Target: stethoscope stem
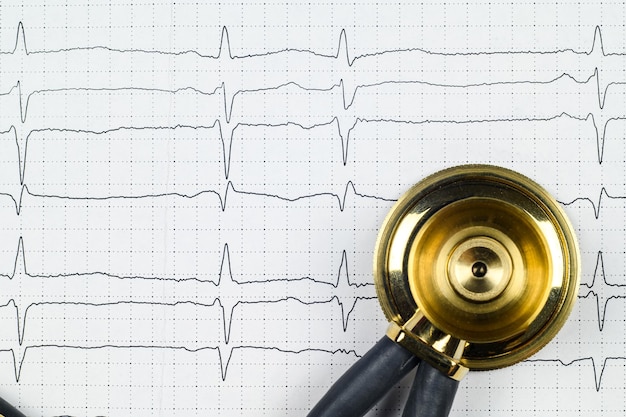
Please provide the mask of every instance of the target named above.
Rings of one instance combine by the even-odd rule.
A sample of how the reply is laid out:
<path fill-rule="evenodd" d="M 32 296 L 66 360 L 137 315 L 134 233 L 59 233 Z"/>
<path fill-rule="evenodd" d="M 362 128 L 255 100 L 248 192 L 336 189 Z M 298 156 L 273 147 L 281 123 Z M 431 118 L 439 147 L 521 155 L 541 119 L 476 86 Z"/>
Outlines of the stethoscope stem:
<path fill-rule="evenodd" d="M 419 363 L 419 359 L 409 351 L 394 342 L 385 335 L 362 357 L 355 363 L 333 384 L 329 390 L 309 413 L 307 417 L 359 417 L 365 414 L 397 383 L 413 369 Z"/>
<path fill-rule="evenodd" d="M 414 368 L 419 366 L 402 417 L 444 417 L 448 416 L 458 385 L 458 381 L 451 379 L 425 362 L 418 359 L 415 355 L 385 336 L 347 371 L 342 375 L 309 413 L 307 417 L 362 417 L 395 385 Z"/>
<path fill-rule="evenodd" d="M 459 381 L 449 378 L 426 362 L 422 361 L 419 365 L 403 412 L 402 417 L 446 417 L 449 415 L 452 405 L 459 383 Z"/>
<path fill-rule="evenodd" d="M 6 401 L 1 398 L 0 399 L 0 416 L 9 417 L 26 417 L 26 416 Z"/>

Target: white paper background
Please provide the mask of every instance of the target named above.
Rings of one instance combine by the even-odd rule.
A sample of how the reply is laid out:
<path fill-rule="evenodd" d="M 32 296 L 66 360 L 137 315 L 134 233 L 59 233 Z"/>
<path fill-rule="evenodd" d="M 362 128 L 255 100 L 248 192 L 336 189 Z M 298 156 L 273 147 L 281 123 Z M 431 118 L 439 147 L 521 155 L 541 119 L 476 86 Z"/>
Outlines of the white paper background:
<path fill-rule="evenodd" d="M 462 383 L 451 415 L 624 415 L 625 353 L 625 221 L 626 47 L 626 8 L 620 3 L 341 3 L 336 5 L 301 3 L 121 3 L 61 4 L 2 2 L 0 11 L 0 394 L 29 415 L 238 416 L 305 415 L 330 384 L 383 334 L 386 324 L 376 300 L 371 275 L 372 253 L 378 226 L 395 199 L 410 185 L 440 168 L 471 162 L 499 164 L 519 171 L 541 183 L 561 201 L 578 231 L 584 271 L 579 302 L 560 335 L 533 359 L 503 370 L 470 374 Z M 370 415 L 399 416 L 405 384 L 393 391 Z"/>

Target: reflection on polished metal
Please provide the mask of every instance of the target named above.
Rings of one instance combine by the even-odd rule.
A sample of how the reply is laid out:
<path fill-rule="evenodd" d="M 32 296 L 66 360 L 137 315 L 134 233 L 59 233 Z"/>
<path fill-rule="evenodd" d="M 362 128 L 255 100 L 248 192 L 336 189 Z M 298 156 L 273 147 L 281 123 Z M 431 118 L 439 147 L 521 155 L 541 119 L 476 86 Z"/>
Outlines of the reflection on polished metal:
<path fill-rule="evenodd" d="M 566 320 L 577 296 L 580 270 L 578 247 L 572 227 L 558 203 L 540 186 L 522 175 L 503 168 L 484 165 L 467 165 L 438 172 L 414 186 L 393 207 L 380 230 L 375 252 L 374 273 L 378 297 L 390 324 L 388 336 L 453 378 L 459 379 L 470 369 L 491 369 L 511 365 L 534 354 L 553 338 Z"/>

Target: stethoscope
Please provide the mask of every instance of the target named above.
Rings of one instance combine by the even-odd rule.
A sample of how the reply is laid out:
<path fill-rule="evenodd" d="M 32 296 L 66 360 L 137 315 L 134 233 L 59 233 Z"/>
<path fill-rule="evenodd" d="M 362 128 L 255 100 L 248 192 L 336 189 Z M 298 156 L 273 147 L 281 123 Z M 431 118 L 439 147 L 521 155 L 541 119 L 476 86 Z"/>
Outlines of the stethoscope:
<path fill-rule="evenodd" d="M 508 366 L 534 355 L 555 336 L 566 320 L 577 297 L 580 269 L 579 251 L 572 225 L 559 205 L 546 190 L 525 176 L 507 169 L 486 165 L 467 165 L 443 170 L 421 181 L 405 193 L 389 212 L 380 229 L 374 255 L 374 280 L 379 302 L 390 324 L 385 336 L 344 374 L 330 389 L 307 416 L 312 417 L 355 417 L 364 415 L 397 383 L 414 368 L 418 367 L 402 416 L 448 416 L 460 381 L 470 369 L 487 370 Z"/>

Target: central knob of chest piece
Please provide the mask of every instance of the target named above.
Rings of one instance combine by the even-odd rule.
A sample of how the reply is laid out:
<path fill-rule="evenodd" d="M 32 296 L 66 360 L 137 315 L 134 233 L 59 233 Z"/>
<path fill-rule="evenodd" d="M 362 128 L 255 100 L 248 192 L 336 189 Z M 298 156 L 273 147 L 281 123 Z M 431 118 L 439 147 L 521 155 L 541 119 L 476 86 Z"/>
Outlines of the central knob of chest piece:
<path fill-rule="evenodd" d="M 503 245 L 494 239 L 486 236 L 469 237 L 458 245 L 451 253 L 448 259 L 448 280 L 457 293 L 469 301 L 484 302 L 497 298 L 507 286 L 511 278 L 512 266 L 511 256 Z"/>
<path fill-rule="evenodd" d="M 472 267 L 472 273 L 475 277 L 480 278 L 484 277 L 486 275 L 487 271 L 487 267 L 483 262 L 479 261 L 477 261 Z"/>

